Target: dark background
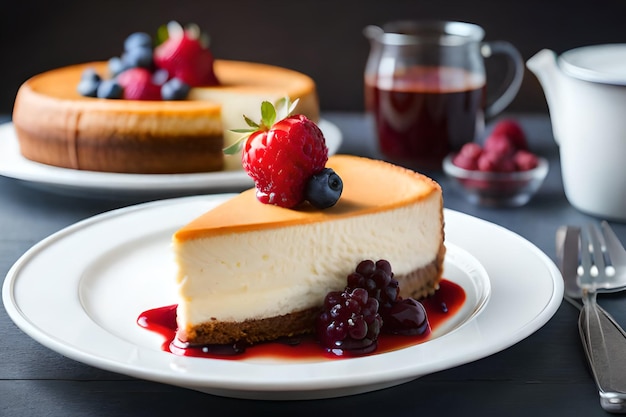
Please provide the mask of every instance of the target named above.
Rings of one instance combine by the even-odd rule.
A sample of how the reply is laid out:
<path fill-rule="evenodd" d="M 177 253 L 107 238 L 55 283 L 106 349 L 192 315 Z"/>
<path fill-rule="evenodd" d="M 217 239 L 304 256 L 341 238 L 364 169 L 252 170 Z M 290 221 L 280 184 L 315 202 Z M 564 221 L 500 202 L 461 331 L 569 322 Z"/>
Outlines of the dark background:
<path fill-rule="evenodd" d="M 486 40 L 506 40 L 518 47 L 525 61 L 543 48 L 552 49 L 559 53 L 577 46 L 611 42 L 626 42 L 626 0 L 556 0 L 499 1 L 491 0 L 290 0 L 222 0 L 82 1 L 3 0 L 0 9 L 0 41 L 2 45 L 0 72 L 0 113 L 10 113 L 15 95 L 20 84 L 30 76 L 49 69 L 90 60 L 104 60 L 120 54 L 124 38 L 132 32 L 143 31 L 154 34 L 159 26 L 171 20 L 187 23 L 194 22 L 211 35 L 213 53 L 217 58 L 255 61 L 287 67 L 309 74 L 317 81 L 322 111 L 363 111 L 362 75 L 369 48 L 361 30 L 368 24 L 382 24 L 391 20 L 432 18 L 467 21 L 479 24 L 486 29 Z M 516 112 L 543 111 L 547 109 L 542 91 L 534 75 L 526 71 L 521 91 L 507 110 Z"/>

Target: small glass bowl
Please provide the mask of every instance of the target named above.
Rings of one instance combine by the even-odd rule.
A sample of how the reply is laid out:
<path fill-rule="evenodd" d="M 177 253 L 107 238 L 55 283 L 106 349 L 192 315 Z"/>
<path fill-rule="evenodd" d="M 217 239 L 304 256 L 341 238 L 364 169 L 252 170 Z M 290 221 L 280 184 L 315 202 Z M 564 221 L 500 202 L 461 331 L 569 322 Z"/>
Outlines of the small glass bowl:
<path fill-rule="evenodd" d="M 538 156 L 538 166 L 531 170 L 506 173 L 469 170 L 456 166 L 452 162 L 454 155 L 450 154 L 443 160 L 443 169 L 447 176 L 452 179 L 454 184 L 465 196 L 471 203 L 483 206 L 494 207 L 518 207 L 527 203 L 541 186 L 549 170 L 549 165 L 546 159 Z"/>

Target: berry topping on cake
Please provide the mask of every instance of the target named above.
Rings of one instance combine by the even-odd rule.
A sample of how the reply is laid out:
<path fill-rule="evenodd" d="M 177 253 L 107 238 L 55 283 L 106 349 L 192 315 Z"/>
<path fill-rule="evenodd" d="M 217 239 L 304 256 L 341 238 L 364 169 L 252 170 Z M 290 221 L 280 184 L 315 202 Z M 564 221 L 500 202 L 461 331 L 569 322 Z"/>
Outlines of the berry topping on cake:
<path fill-rule="evenodd" d="M 105 79 L 100 82 L 97 88 L 97 98 L 114 99 L 121 99 L 123 96 L 123 89 L 119 83 L 114 79 Z"/>
<path fill-rule="evenodd" d="M 163 100 L 182 100 L 186 98 L 190 90 L 190 86 L 181 80 L 177 78 L 172 78 L 162 83 L 161 91 L 161 95 Z"/>
<path fill-rule="evenodd" d="M 384 316 L 383 323 L 384 323 L 383 330 L 386 333 L 402 335 L 421 335 L 428 331 L 429 324 L 424 306 L 418 300 L 411 298 L 397 300 L 388 310 L 384 310 L 380 316 Z"/>
<path fill-rule="evenodd" d="M 347 289 L 341 292 L 329 292 L 325 298 L 323 309 L 316 322 L 316 331 L 320 344 L 329 351 L 338 355 L 346 353 L 357 354 L 363 354 L 373 352 L 377 346 L 377 341 L 382 324 L 382 320 L 378 312 L 378 301 L 374 298 L 369 296 L 368 291 L 362 288 L 356 288 L 352 290 Z"/>
<path fill-rule="evenodd" d="M 108 62 L 109 71 L 113 77 L 129 69 L 139 67 L 152 71 L 154 67 L 153 58 L 153 43 L 152 38 L 149 34 L 142 32 L 134 32 L 125 39 L 122 53 L 120 57 L 111 57 Z"/>
<path fill-rule="evenodd" d="M 98 86 L 99 86 L 102 80 L 99 74 L 95 73 L 97 72 L 91 68 L 84 70 L 81 76 L 81 79 L 78 85 L 77 90 L 81 95 L 88 97 L 97 97 Z"/>
<path fill-rule="evenodd" d="M 208 46 L 208 37 L 204 36 L 196 25 L 192 25 L 185 29 L 176 22 L 170 22 L 164 30 L 162 29 L 160 33 L 166 32 L 166 39 L 154 50 L 154 61 L 157 67 L 167 70 L 171 77 L 178 78 L 190 86 L 210 86 L 219 84 L 213 70 L 214 58 Z"/>
<path fill-rule="evenodd" d="M 127 37 L 124 42 L 124 51 L 131 51 L 137 49 L 148 49 L 152 52 L 152 39 L 150 35 L 144 32 L 135 32 Z"/>
<path fill-rule="evenodd" d="M 181 100 L 186 98 L 191 87 L 220 85 L 213 71 L 213 56 L 208 47 L 208 37 L 203 34 L 195 24 L 185 28 L 176 22 L 171 22 L 159 30 L 161 44 L 154 48 L 152 37 L 145 32 L 137 32 L 130 35 L 124 40 L 124 49 L 120 57 L 111 57 L 108 62 L 109 78 L 104 78 L 91 69 L 85 71 L 77 88 L 78 93 L 87 97 L 110 98 L 108 99 L 120 98 L 136 100 Z"/>
<path fill-rule="evenodd" d="M 125 68 L 133 68 L 138 67 L 152 70 L 153 66 L 153 50 L 152 39 L 148 34 L 140 32 L 129 35 L 124 44 L 124 51 L 121 57 L 122 62 Z"/>
<path fill-rule="evenodd" d="M 266 101 L 261 104 L 261 122 L 257 123 L 244 116 L 249 129 L 237 129 L 232 131 L 245 134 L 241 139 L 224 151 L 228 154 L 234 154 L 242 150 L 242 167 L 255 182 L 257 199 L 264 204 L 271 204 L 287 208 L 294 208 L 306 200 L 317 208 L 327 208 L 335 204 L 342 192 L 343 184 L 338 175 L 331 170 L 325 171 L 325 165 L 328 159 L 328 149 L 322 132 L 316 124 L 303 115 L 290 115 L 298 101 L 290 103 L 288 99 L 281 99 L 276 106 Z M 285 117 L 277 116 L 277 110 Z"/>
<path fill-rule="evenodd" d="M 306 184 L 305 197 L 313 206 L 322 209 L 328 208 L 334 205 L 339 199 L 343 189 L 343 183 L 340 177 L 336 174 L 334 170 L 330 168 L 324 168 L 321 172 L 312 176 Z"/>
<path fill-rule="evenodd" d="M 161 100 L 161 87 L 153 82 L 153 78 L 152 74 L 147 68 L 135 67 L 124 71 L 116 77 L 118 84 L 123 88 L 123 98 L 129 100 Z"/>
<path fill-rule="evenodd" d="M 390 263 L 386 260 L 379 260 L 375 263 L 371 260 L 363 260 L 347 278 L 347 288 L 362 288 L 366 289 L 370 297 L 377 299 L 379 303 L 379 311 L 383 321 L 382 331 L 386 333 L 409 335 L 423 334 L 428 328 L 428 323 L 424 307 L 417 301 L 411 298 L 403 299 L 399 296 L 399 283 L 394 277 Z"/>
<path fill-rule="evenodd" d="M 376 349 L 378 336 L 381 332 L 402 335 L 422 335 L 430 329 L 425 309 L 421 303 L 412 298 L 403 299 L 399 294 L 399 283 L 394 277 L 390 263 L 386 260 L 364 260 L 358 264 L 354 272 L 347 276 L 347 285 L 343 291 L 335 291 L 327 293 L 322 310 L 316 321 L 316 333 L 321 345 L 329 351 L 338 355 L 370 353 Z"/>

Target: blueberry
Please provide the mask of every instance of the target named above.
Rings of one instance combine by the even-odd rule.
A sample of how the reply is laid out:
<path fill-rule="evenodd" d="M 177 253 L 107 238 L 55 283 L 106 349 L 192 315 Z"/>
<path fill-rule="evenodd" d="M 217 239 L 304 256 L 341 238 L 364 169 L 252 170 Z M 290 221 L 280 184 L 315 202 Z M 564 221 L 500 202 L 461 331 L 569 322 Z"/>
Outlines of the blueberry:
<path fill-rule="evenodd" d="M 103 80 L 99 85 L 97 91 L 97 98 L 117 99 L 122 98 L 123 94 L 123 89 L 121 85 L 111 78 L 110 80 Z"/>
<path fill-rule="evenodd" d="M 328 208 L 336 204 L 341 195 L 343 188 L 343 183 L 340 177 L 331 168 L 326 168 L 319 173 L 314 175 L 313 175 L 307 183 L 305 193 L 305 197 L 309 202 L 312 205 L 317 208 L 322 209 Z"/>
<path fill-rule="evenodd" d="M 181 100 L 186 98 L 189 92 L 190 86 L 181 80 L 177 78 L 172 78 L 163 84 L 161 88 L 161 93 L 163 100 Z"/>
<path fill-rule="evenodd" d="M 128 69 L 126 65 L 122 60 L 121 58 L 117 57 L 113 57 L 109 59 L 108 64 L 108 68 L 113 77 L 124 71 Z"/>
<path fill-rule="evenodd" d="M 81 76 L 81 79 L 77 87 L 77 92 L 83 96 L 90 97 L 97 97 L 97 91 L 98 87 L 101 82 L 101 77 L 96 73 L 94 69 L 90 68 L 84 70 Z"/>
<path fill-rule="evenodd" d="M 167 70 L 163 69 L 157 69 L 153 72 L 152 77 L 152 81 L 154 84 L 162 86 L 165 82 L 167 82 L 169 78 L 169 74 Z"/>
<path fill-rule="evenodd" d="M 128 51 L 138 47 L 141 48 L 152 48 L 152 39 L 150 35 L 146 33 L 142 32 L 135 32 L 128 36 L 124 42 L 124 50 Z"/>
<path fill-rule="evenodd" d="M 137 47 L 125 51 L 122 55 L 122 61 L 124 65 L 128 68 L 141 67 L 150 69 L 153 65 L 153 53 L 152 48 L 148 47 Z"/>

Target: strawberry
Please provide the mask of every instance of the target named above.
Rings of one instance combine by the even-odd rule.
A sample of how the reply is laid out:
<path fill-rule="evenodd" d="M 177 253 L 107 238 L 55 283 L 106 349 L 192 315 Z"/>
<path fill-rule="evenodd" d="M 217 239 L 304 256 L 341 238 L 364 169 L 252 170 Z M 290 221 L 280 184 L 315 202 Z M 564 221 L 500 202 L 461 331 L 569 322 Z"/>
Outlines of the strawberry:
<path fill-rule="evenodd" d="M 328 151 L 323 134 L 316 124 L 303 115 L 289 115 L 296 105 L 298 100 L 292 104 L 287 100 L 281 103 L 287 112 L 285 117 L 277 121 L 276 107 L 267 101 L 262 103 L 261 108 L 262 119 L 259 125 L 244 115 L 244 118 L 251 129 L 239 129 L 233 131 L 246 134 L 235 144 L 224 151 L 233 155 L 242 147 L 242 164 L 244 169 L 255 182 L 257 199 L 262 203 L 275 205 L 287 208 L 292 208 L 305 201 L 307 184 L 313 176 L 323 171 L 328 158 Z"/>
<path fill-rule="evenodd" d="M 170 22 L 165 30 L 167 39 L 154 49 L 154 62 L 157 67 L 167 70 L 171 78 L 178 78 L 191 87 L 215 85 L 220 85 L 213 70 L 214 57 L 208 47 L 208 42 L 201 35 L 200 29 L 196 26 L 191 26 L 185 29 L 176 22 Z"/>
<path fill-rule="evenodd" d="M 123 98 L 129 100 L 161 100 L 161 87 L 153 82 L 153 77 L 151 72 L 147 69 L 139 67 L 135 67 L 124 71 L 117 76 L 116 79 L 117 83 L 123 88 Z"/>

